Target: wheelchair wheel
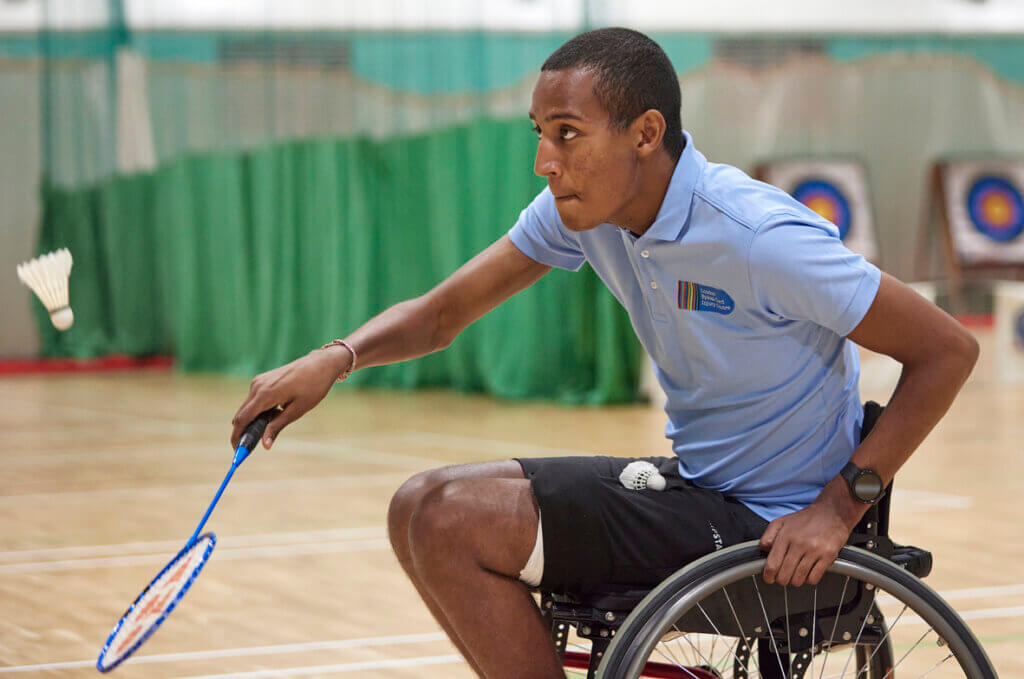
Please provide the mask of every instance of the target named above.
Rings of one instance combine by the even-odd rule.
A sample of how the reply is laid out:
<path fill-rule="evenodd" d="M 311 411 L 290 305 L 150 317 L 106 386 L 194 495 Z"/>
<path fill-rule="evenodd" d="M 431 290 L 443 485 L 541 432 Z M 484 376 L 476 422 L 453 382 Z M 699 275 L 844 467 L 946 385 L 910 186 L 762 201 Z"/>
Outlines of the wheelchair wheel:
<path fill-rule="evenodd" d="M 766 557 L 753 541 L 714 553 L 678 571 L 646 596 L 618 629 L 596 675 L 608 679 L 631 679 L 647 676 L 676 676 L 701 679 L 819 679 L 823 677 L 859 679 L 902 679 L 906 677 L 997 679 L 996 673 L 979 643 L 956 613 L 922 581 L 891 562 L 861 549 L 845 547 L 818 586 L 786 587 L 765 584 L 762 577 Z"/>

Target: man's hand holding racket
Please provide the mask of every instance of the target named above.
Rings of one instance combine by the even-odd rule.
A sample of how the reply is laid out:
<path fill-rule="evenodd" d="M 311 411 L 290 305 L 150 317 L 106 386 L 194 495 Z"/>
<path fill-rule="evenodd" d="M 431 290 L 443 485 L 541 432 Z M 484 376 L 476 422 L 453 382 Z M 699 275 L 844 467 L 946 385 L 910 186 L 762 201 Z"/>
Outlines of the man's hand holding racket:
<path fill-rule="evenodd" d="M 337 378 L 347 373 L 353 366 L 354 356 L 350 349 L 341 344 L 333 344 L 321 349 L 317 349 L 304 356 L 276 369 L 258 375 L 252 381 L 248 396 L 232 419 L 231 446 L 236 447 L 246 425 L 261 412 L 279 405 L 283 410 L 267 425 L 263 438 L 263 446 L 268 450 L 281 430 L 317 405 L 326 395 Z"/>

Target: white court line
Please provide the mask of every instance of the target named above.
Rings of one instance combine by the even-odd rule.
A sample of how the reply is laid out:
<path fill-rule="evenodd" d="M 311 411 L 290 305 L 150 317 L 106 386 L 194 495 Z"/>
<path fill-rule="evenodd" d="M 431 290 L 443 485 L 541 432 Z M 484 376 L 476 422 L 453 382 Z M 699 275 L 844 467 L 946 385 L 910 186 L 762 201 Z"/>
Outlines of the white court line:
<path fill-rule="evenodd" d="M 156 541 L 34 549 L 0 552 L 0 561 L 14 561 L 45 560 L 51 558 L 73 558 L 107 556 L 118 556 L 130 554 L 176 551 L 183 545 L 181 540 Z M 218 537 L 218 546 L 226 548 L 271 545 L 294 544 L 352 539 L 387 537 L 384 525 L 355 528 L 284 532 Z"/>
<path fill-rule="evenodd" d="M 234 493 L 246 490 L 272 490 L 330 484 L 337 487 L 356 487 L 397 485 L 410 477 L 406 471 L 396 473 L 368 474 L 355 475 L 351 474 L 303 478 L 257 480 L 234 480 L 230 483 Z M 75 491 L 15 494 L 0 494 L 0 503 L 19 502 L 34 500 L 44 501 L 59 498 L 64 500 L 72 498 L 89 498 L 97 496 L 110 496 L 120 499 L 126 499 L 133 496 L 165 491 L 189 491 L 196 490 L 213 492 L 216 488 L 220 478 L 209 482 L 193 484 L 96 489 Z"/>
<path fill-rule="evenodd" d="M 939 593 L 942 598 L 947 601 L 952 601 L 970 599 L 979 599 L 989 597 L 1001 597 L 1024 594 L 1024 584 L 1013 584 L 1015 585 L 995 586 L 944 591 Z M 898 601 L 895 597 L 886 594 L 877 597 L 879 604 L 890 604 Z"/>
<path fill-rule="evenodd" d="M 208 675 L 196 675 L 180 678 L 184 679 L 219 679 L 223 677 L 233 677 L 254 679 L 340 673 L 392 668 L 415 667 L 444 664 L 464 663 L 464 659 L 459 655 L 445 655 L 414 658 L 382 660 L 319 666 L 290 668 L 277 670 L 261 670 Z"/>
<path fill-rule="evenodd" d="M 430 633 L 349 639 L 321 642 L 314 642 L 189 652 L 135 656 L 129 661 L 130 665 L 200 660 L 234 657 L 244 657 L 296 653 L 305 653 L 324 650 L 332 650 L 442 641 L 447 639 L 446 635 L 440 632 Z M 30 672 L 95 666 L 95 659 L 8 667 L 0 667 L 0 673 Z"/>
<path fill-rule="evenodd" d="M 480 453 L 498 453 L 512 457 L 563 456 L 590 456 L 603 454 L 597 451 L 548 447 L 539 445 L 487 439 L 457 435 L 409 430 L 403 430 L 395 433 L 410 437 L 419 442 L 439 444 L 452 449 Z M 673 453 L 666 440 L 666 450 L 663 454 L 670 457 Z"/>
<path fill-rule="evenodd" d="M 926 508 L 936 508 L 965 509 L 971 507 L 973 501 L 970 497 L 927 491 L 922 491 L 898 487 L 894 490 L 893 502 L 896 506 L 896 512 Z"/>
<path fill-rule="evenodd" d="M 986 609 L 980 609 L 964 611 L 957 611 L 958 615 L 964 620 L 973 620 L 999 618 L 1020 617 L 1024 616 L 1024 606 L 1011 607 Z M 900 618 L 899 625 L 912 625 L 927 624 L 924 620 L 917 616 L 913 615 L 908 615 Z"/>
<path fill-rule="evenodd" d="M 231 548 L 215 551 L 212 557 L 219 561 L 259 558 L 290 557 L 304 555 L 383 550 L 390 549 L 390 542 L 384 538 L 377 539 L 352 540 L 290 545 L 277 545 Z M 165 564 L 175 553 L 168 552 L 163 554 L 150 554 L 104 557 L 56 561 L 43 561 L 0 565 L 0 575 L 11 574 L 43 572 L 54 572 L 116 567 L 130 567 L 142 565 Z"/>
<path fill-rule="evenodd" d="M 354 458 L 361 462 L 368 464 L 385 464 L 391 466 L 398 464 L 409 465 L 416 468 L 444 466 L 452 463 L 433 458 L 357 448 L 348 445 L 345 441 L 321 440 L 313 441 L 302 439 L 282 439 L 276 443 L 270 452 L 277 451 L 283 444 L 285 452 L 295 452 L 303 454 L 321 454 L 327 457 Z M 291 450 L 297 446 L 301 446 L 300 450 Z"/>

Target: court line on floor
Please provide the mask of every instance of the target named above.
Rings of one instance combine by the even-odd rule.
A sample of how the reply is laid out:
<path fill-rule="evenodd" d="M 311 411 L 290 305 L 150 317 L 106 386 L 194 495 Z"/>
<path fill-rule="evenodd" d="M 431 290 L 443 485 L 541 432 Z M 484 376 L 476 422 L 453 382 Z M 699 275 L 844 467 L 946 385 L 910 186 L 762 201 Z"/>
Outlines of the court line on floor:
<path fill-rule="evenodd" d="M 181 539 L 156 541 L 30 549 L 0 552 L 0 561 L 17 562 L 40 560 L 111 556 L 146 553 L 163 553 L 181 548 Z M 290 544 L 386 537 L 386 527 L 381 525 L 355 528 L 298 531 L 229 536 L 218 537 L 218 547 L 227 548 Z"/>
<path fill-rule="evenodd" d="M 459 655 L 429 656 L 414 658 L 379 660 L 340 664 L 290 668 L 274 670 L 261 670 L 205 675 L 193 675 L 179 678 L 183 679 L 219 679 L 225 677 L 231 677 L 251 679 L 313 675 L 329 673 L 342 673 L 371 670 L 426 666 L 444 664 L 465 663 L 464 659 Z"/>
<path fill-rule="evenodd" d="M 1014 607 L 1009 607 L 985 609 L 977 609 L 962 611 L 957 611 L 957 613 L 964 621 L 999 618 L 1024 617 L 1024 606 L 1016 606 Z M 899 625 L 908 625 L 927 624 L 924 620 L 915 615 L 907 615 L 899 619 Z"/>
<path fill-rule="evenodd" d="M 440 632 L 347 639 L 322 642 L 312 642 L 187 652 L 135 656 L 129 661 L 131 665 L 215 659 L 221 658 L 257 656 L 359 648 L 430 642 L 447 640 L 446 634 Z M 66 669 L 95 666 L 96 660 L 81 660 L 9 667 L 0 667 L 0 674 L 8 673 Z"/>
<path fill-rule="evenodd" d="M 146 455 L 151 456 L 166 456 L 172 452 L 176 454 L 184 450 L 191 455 L 230 456 L 229 445 L 212 443 L 209 437 L 194 437 L 190 439 L 165 440 L 153 447 L 142 441 L 114 444 L 117 449 L 98 452 L 94 450 L 73 450 L 57 452 L 36 452 L 12 456 L 0 454 L 0 461 L 7 463 L 26 461 L 40 463 L 48 463 L 63 460 L 74 460 Z M 278 441 L 271 452 L 259 450 L 260 454 L 310 455 L 335 459 L 348 459 L 369 465 L 393 467 L 406 467 L 417 470 L 445 466 L 452 462 L 434 458 L 396 453 L 356 447 L 345 441 L 314 441 L 298 438 L 285 438 Z M 357 437 L 363 440 L 370 439 L 371 435 Z M 103 445 L 92 440 L 90 446 Z M 6 440 L 7 450 L 13 447 Z"/>
<path fill-rule="evenodd" d="M 390 550 L 390 542 L 385 538 L 368 539 L 337 541 L 315 543 L 228 548 L 215 550 L 214 556 L 217 561 L 282 557 L 364 551 Z M 159 565 L 167 562 L 173 553 L 163 553 L 90 558 L 55 561 L 43 561 L 0 565 L 0 575 L 45 572 L 55 572 L 117 567 L 132 567 L 142 565 Z M 179 547 L 184 543 L 177 543 Z"/>
<path fill-rule="evenodd" d="M 1013 585 L 992 586 L 942 591 L 938 593 L 945 601 L 952 601 L 970 599 L 978 599 L 998 596 L 1002 597 L 1016 595 L 1024 595 L 1024 584 L 1011 584 Z M 897 599 L 890 595 L 884 594 L 877 597 L 878 603 L 883 604 L 897 603 Z"/>
<path fill-rule="evenodd" d="M 331 484 L 338 487 L 361 487 L 399 484 L 410 477 L 406 471 L 376 474 L 354 474 L 297 478 L 253 480 L 235 480 L 231 483 L 233 494 L 247 490 L 279 489 Z M 175 485 L 157 485 L 138 487 L 127 487 L 17 494 L 0 494 L 0 503 L 8 503 L 14 501 L 47 500 L 58 498 L 64 500 L 77 497 L 82 498 L 90 498 L 98 496 L 110 496 L 121 499 L 128 497 L 156 492 L 170 492 L 193 491 L 209 492 L 216 487 L 216 480 L 210 482 Z"/>
<path fill-rule="evenodd" d="M 545 456 L 590 456 L 603 454 L 601 452 L 576 449 L 559 448 L 527 443 L 487 439 L 460 435 L 412 430 L 401 430 L 395 434 L 410 437 L 422 442 L 440 444 L 452 449 L 480 453 L 498 453 L 512 457 L 537 457 L 539 453 Z M 668 455 L 672 454 L 672 450 L 667 450 Z"/>

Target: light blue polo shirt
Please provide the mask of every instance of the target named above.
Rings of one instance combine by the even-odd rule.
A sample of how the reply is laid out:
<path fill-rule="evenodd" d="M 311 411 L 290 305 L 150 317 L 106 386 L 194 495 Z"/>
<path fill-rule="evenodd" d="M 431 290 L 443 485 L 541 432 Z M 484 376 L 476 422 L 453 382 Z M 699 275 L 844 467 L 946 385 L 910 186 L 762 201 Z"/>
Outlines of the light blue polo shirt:
<path fill-rule="evenodd" d="M 863 412 L 858 391 L 859 364 L 855 347 L 845 336 L 861 321 L 878 292 L 880 270 L 842 245 L 836 227 L 777 188 L 751 179 L 735 167 L 707 162 L 686 133 L 686 144 L 655 222 L 641 238 L 608 223 L 584 232 L 572 232 L 561 223 L 550 191 L 546 188 L 522 213 L 509 234 L 514 244 L 530 258 L 550 266 L 577 271 L 586 260 L 628 312 L 637 335 L 653 361 L 655 374 L 667 396 L 667 435 L 678 458 L 681 476 L 735 498 L 769 521 L 807 506 L 848 461 L 858 441 Z"/>

